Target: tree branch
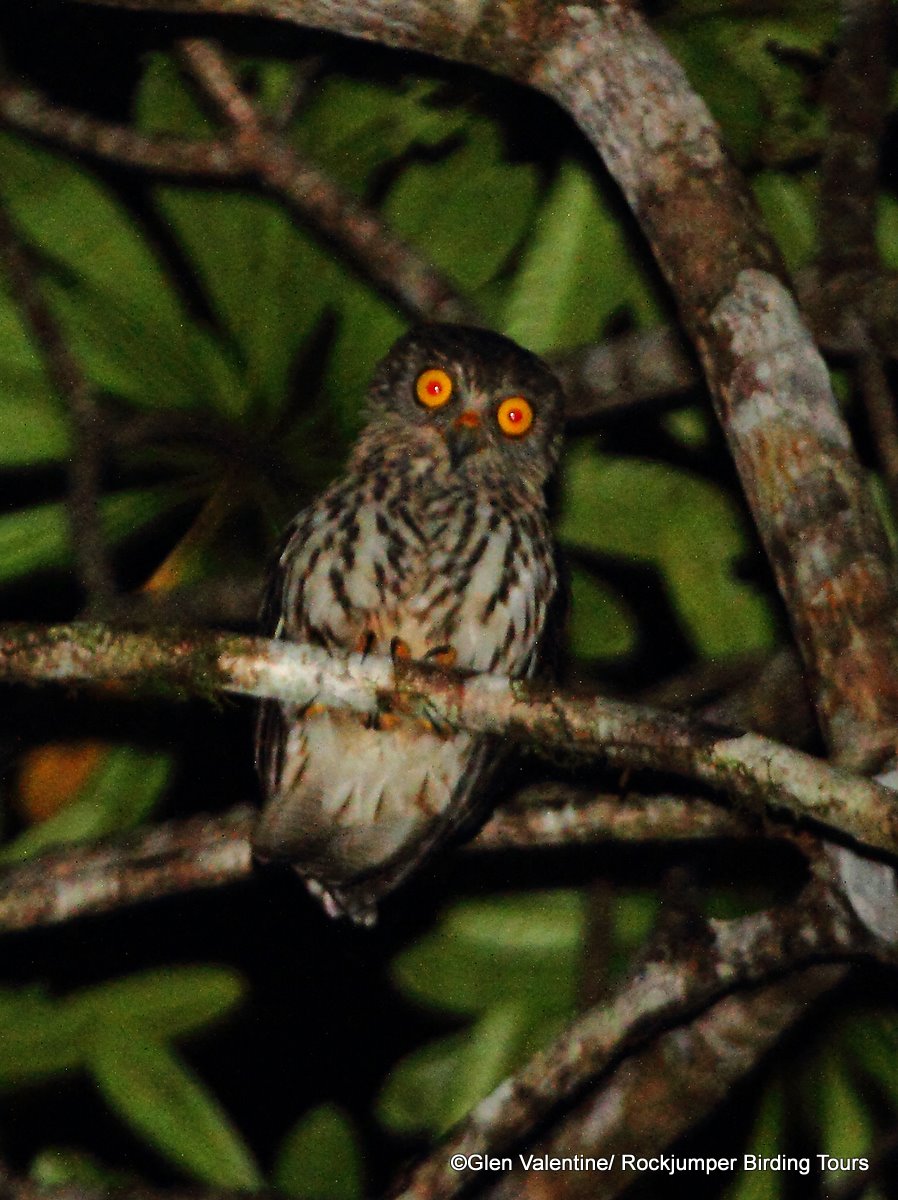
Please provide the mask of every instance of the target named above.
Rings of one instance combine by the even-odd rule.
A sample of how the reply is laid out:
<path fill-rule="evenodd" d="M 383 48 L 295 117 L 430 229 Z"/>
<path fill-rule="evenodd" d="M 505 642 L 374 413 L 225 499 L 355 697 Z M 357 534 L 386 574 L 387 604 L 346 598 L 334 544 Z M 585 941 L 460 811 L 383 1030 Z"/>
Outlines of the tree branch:
<path fill-rule="evenodd" d="M 251 833 L 257 810 L 243 805 L 227 813 L 171 821 L 148 829 L 108 838 L 96 845 L 73 844 L 50 850 L 0 873 L 0 931 L 11 932 L 38 926 L 58 924 L 77 917 L 110 911 L 157 898 L 240 882 L 252 876 Z M 583 799 L 580 794 L 560 785 L 547 785 L 522 792 L 511 804 L 496 811 L 468 848 L 488 852 L 598 844 L 611 841 L 652 841 L 788 835 L 781 825 L 769 829 L 700 798 L 668 796 L 601 796 Z"/>
<path fill-rule="evenodd" d="M 893 791 L 755 734 L 733 735 L 675 714 L 594 697 L 576 697 L 501 676 L 450 674 L 420 663 L 396 662 L 378 656 L 338 658 L 318 647 L 224 634 L 130 633 L 90 624 L 48 627 L 8 624 L 0 626 L 0 679 L 7 682 L 128 680 L 147 689 L 168 692 L 174 687 L 202 696 L 222 691 L 301 704 L 315 703 L 371 714 L 388 708 L 401 715 L 421 716 L 454 729 L 465 729 L 602 757 L 612 765 L 676 773 L 720 789 L 753 811 L 759 803 L 812 820 L 877 850 L 898 854 L 898 812 Z"/>
<path fill-rule="evenodd" d="M 511 1172 L 486 1192 L 485 1200 L 612 1200 L 632 1188 L 637 1175 L 620 1167 L 620 1154 L 636 1150 L 646 1158 L 666 1149 L 711 1113 L 726 1097 L 735 1084 L 757 1066 L 788 1027 L 807 1015 L 810 1005 L 845 976 L 844 966 L 818 966 L 799 971 L 784 981 L 726 996 L 693 1020 L 663 1032 L 643 1048 L 624 1057 L 600 1084 L 528 1148 L 528 1153 L 547 1156 L 617 1156 L 614 1168 L 605 1172 Z"/>
<path fill-rule="evenodd" d="M 595 795 L 560 784 L 551 784 L 530 786 L 496 810 L 468 847 L 477 851 L 591 845 L 613 842 L 671 841 L 774 836 L 785 833 L 784 827 L 758 824 L 745 815 L 729 810 L 697 796 L 615 794 Z"/>
<path fill-rule="evenodd" d="M 255 813 L 250 808 L 239 808 L 223 816 L 199 817 L 165 823 L 153 828 L 102 842 L 96 846 L 74 845 L 47 852 L 21 866 L 10 868 L 0 875 L 0 929 L 7 932 L 60 923 L 75 917 L 105 912 L 150 899 L 228 884 L 247 878 L 251 870 L 250 832 Z"/>
<path fill-rule="evenodd" d="M 39 93 L 7 83 L 0 86 L 0 124 L 116 165 L 164 175 L 260 183 L 282 199 L 300 219 L 346 254 L 359 269 L 416 320 L 479 320 L 477 313 L 456 287 L 412 246 L 390 229 L 380 216 L 337 186 L 327 174 L 301 158 L 276 130 L 267 130 L 252 104 L 241 93 L 225 62 L 210 44 L 193 39 L 189 45 L 206 47 L 206 67 L 212 54 L 219 61 L 218 83 L 227 78 L 243 102 L 227 112 L 228 118 L 239 111 L 240 117 L 228 139 L 193 139 L 164 135 L 142 135 L 125 126 L 100 120 L 89 115 L 49 103 Z"/>
<path fill-rule="evenodd" d="M 31 256 L 21 241 L 5 209 L 0 205 L 0 249 L 11 293 L 40 352 L 50 381 L 68 408 L 73 441 L 68 464 L 68 507 L 72 542 L 77 570 L 89 611 L 102 611 L 115 594 L 114 580 L 106 549 L 99 508 L 102 463 L 99 439 L 99 416 L 93 392 L 67 344 L 53 314 L 43 297 Z"/>
<path fill-rule="evenodd" d="M 98 119 L 85 112 L 50 103 L 38 92 L 4 82 L 0 87 L 0 123 L 7 128 L 39 138 L 76 153 L 82 153 L 118 166 L 174 176 L 198 177 L 209 176 L 216 179 L 242 178 L 248 176 L 248 169 L 230 141 L 183 138 L 168 134 L 148 135 L 138 133 L 128 126 Z"/>
<path fill-rule="evenodd" d="M 679 947 L 674 958 L 656 945 L 654 955 L 633 973 L 608 1004 L 591 1010 L 573 1022 L 565 1033 L 478 1104 L 445 1140 L 415 1168 L 403 1185 L 391 1194 L 394 1200 L 447 1200 L 458 1195 L 479 1172 L 466 1164 L 474 1156 L 504 1153 L 565 1106 L 578 1099 L 599 1076 L 662 1029 L 686 1021 L 738 987 L 744 987 L 808 965 L 869 954 L 881 961 L 894 963 L 897 951 L 872 938 L 859 922 L 854 911 L 823 875 L 813 879 L 794 906 L 730 921 L 710 921 L 692 945 Z M 898 920 L 898 901 L 893 896 L 893 918 Z"/>
<path fill-rule="evenodd" d="M 472 306 L 434 266 L 421 259 L 417 251 L 385 225 L 382 219 L 337 187 L 324 172 L 300 156 L 277 131 L 267 128 L 264 117 L 241 89 L 221 50 L 211 41 L 192 38 L 179 43 L 181 55 L 194 79 L 233 129 L 243 159 L 262 183 L 354 259 L 374 283 L 399 301 L 404 310 L 418 318 L 480 321 Z"/>

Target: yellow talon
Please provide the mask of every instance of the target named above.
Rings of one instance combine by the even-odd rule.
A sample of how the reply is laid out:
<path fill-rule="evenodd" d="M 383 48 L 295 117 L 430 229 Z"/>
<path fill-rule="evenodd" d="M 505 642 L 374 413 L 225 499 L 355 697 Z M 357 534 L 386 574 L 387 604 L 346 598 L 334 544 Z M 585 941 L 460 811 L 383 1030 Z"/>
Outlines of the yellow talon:
<path fill-rule="evenodd" d="M 442 647 L 430 652 L 428 658 L 439 666 L 444 669 L 450 669 L 455 666 L 457 659 L 457 652 L 455 648 L 450 646 Z"/>
<path fill-rule="evenodd" d="M 394 637 L 391 641 L 390 648 L 391 655 L 394 659 L 401 660 L 409 660 L 412 656 L 411 651 L 407 643 L 398 637 Z"/>

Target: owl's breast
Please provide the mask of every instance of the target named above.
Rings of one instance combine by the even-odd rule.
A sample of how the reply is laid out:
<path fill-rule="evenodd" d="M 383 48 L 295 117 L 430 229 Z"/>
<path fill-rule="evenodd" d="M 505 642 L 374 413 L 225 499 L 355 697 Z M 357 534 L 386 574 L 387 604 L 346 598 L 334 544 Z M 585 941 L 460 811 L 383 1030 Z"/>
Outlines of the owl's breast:
<path fill-rule="evenodd" d="M 377 479 L 352 488 L 344 485 L 327 494 L 304 517 L 284 558 L 291 571 L 285 607 L 292 618 L 283 631 L 287 636 L 352 649 L 387 652 L 394 637 L 402 640 L 415 658 L 446 645 L 455 650 L 458 667 L 479 671 L 500 670 L 520 675 L 528 670 L 556 584 L 549 531 L 542 512 L 519 512 L 513 504 L 401 476 L 390 483 Z"/>

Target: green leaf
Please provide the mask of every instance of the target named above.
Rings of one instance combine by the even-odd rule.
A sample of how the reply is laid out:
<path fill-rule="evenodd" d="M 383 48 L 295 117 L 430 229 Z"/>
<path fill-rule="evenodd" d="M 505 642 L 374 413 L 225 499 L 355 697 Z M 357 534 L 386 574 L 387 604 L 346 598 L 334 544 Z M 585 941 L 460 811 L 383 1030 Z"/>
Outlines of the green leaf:
<path fill-rule="evenodd" d="M 585 916 L 583 896 L 575 891 L 535 892 L 453 904 L 443 914 L 437 928 L 394 959 L 392 974 L 400 991 L 417 1002 L 440 1011 L 478 1017 L 466 1031 L 438 1039 L 403 1059 L 387 1078 L 378 1102 L 378 1117 L 392 1129 L 402 1132 L 441 1132 L 558 1032 L 574 1011 L 581 964 Z"/>
<path fill-rule="evenodd" d="M 675 53 L 723 126 L 726 141 L 740 158 L 750 157 L 759 143 L 781 153 L 807 154 L 817 147 L 827 131 L 821 106 L 809 99 L 808 70 L 795 65 L 799 54 L 823 63 L 837 31 L 838 6 L 827 3 L 781 6 L 779 11 L 754 11 L 723 13 L 719 4 L 701 2 L 693 7 L 705 10 L 703 20 L 677 21 L 678 12 L 662 23 Z"/>
<path fill-rule="evenodd" d="M 818 226 L 817 207 L 810 183 L 779 171 L 763 171 L 753 179 L 754 192 L 769 227 L 791 271 L 795 271 L 809 264 L 816 257 L 818 246 Z"/>
<path fill-rule="evenodd" d="M 840 1159 L 869 1156 L 876 1137 L 876 1128 L 871 1111 L 848 1076 L 844 1052 L 831 1049 L 823 1051 L 813 1069 L 813 1087 L 811 1091 L 817 1110 L 822 1141 L 821 1152 Z M 830 1185 L 845 1177 L 846 1171 L 824 1171 L 824 1181 Z"/>
<path fill-rule="evenodd" d="M 877 216 L 876 237 L 877 247 L 885 268 L 892 271 L 898 270 L 898 198 L 886 192 L 881 192 L 877 198 Z"/>
<path fill-rule="evenodd" d="M 754 1154 L 757 1158 L 771 1157 L 779 1152 L 785 1108 L 781 1089 L 777 1086 L 767 1089 L 746 1153 Z M 734 1182 L 725 1192 L 726 1200 L 778 1200 L 783 1194 L 783 1181 L 786 1177 L 773 1170 L 742 1170 L 736 1176 Z"/>
<path fill-rule="evenodd" d="M 84 1055 L 84 1028 L 78 1016 L 65 1013 L 58 1002 L 51 999 L 39 988 L 0 990 L 0 1022 L 4 1031 L 0 1043 L 0 1083 L 5 1086 L 40 1079 L 80 1065 Z"/>
<path fill-rule="evenodd" d="M 101 765 L 90 777 L 79 796 L 47 820 L 33 826 L 0 850 L 0 862 L 8 863 L 21 861 L 56 845 L 95 840 L 112 833 L 136 827 L 148 817 L 168 784 L 173 762 L 171 755 L 123 746 L 108 750 Z"/>
<path fill-rule="evenodd" d="M 384 1126 L 396 1133 L 440 1135 L 462 1118 L 514 1071 L 557 1036 L 564 1024 L 559 1017 L 536 1019 L 527 1006 L 514 1000 L 506 1000 L 491 1007 L 464 1033 L 450 1035 L 433 1041 L 403 1058 L 389 1075 L 376 1102 L 376 1115 Z"/>
<path fill-rule="evenodd" d="M 61 502 L 32 507 L 0 515 L 0 580 L 11 580 L 39 569 L 70 566 L 72 559 L 69 513 Z M 181 483 L 119 492 L 103 498 L 100 506 L 106 535 L 111 542 L 117 542 L 132 534 L 161 513 L 184 501 L 190 492 Z"/>
<path fill-rule="evenodd" d="M 571 569 L 571 611 L 568 626 L 569 647 L 576 657 L 587 659 L 621 656 L 633 650 L 636 642 L 636 629 L 619 597 L 609 588 L 579 566 Z"/>
<path fill-rule="evenodd" d="M 245 387 L 219 387 L 217 395 L 231 413 L 277 414 L 287 401 L 290 372 L 299 351 L 328 308 L 350 311 L 356 286 L 355 270 L 335 256 L 332 248 L 300 226 L 283 206 L 270 198 L 168 186 L 156 190 L 158 204 L 196 268 L 199 279 L 221 321 L 240 350 Z M 433 85 L 415 84 L 406 89 L 337 78 L 324 83 L 303 113 L 297 138 L 316 161 L 338 180 L 345 164 L 359 185 L 376 166 L 409 148 L 412 142 L 448 136 L 459 124 L 459 116 L 445 117 L 427 103 Z M 158 55 L 145 75 L 137 107 L 140 123 L 151 131 L 207 128 L 171 60 Z M 382 340 L 363 323 L 349 320 L 355 338 L 362 323 L 366 336 L 349 347 L 349 357 L 368 372 L 382 352 Z M 261 91 L 268 92 L 271 79 L 284 75 L 281 64 L 266 64 L 257 70 Z M 364 284 L 362 308 L 382 309 L 383 301 Z M 358 405 L 361 389 L 353 386 L 348 394 Z M 365 341 L 378 347 L 373 355 L 365 353 Z M 392 313 L 393 331 L 402 328 Z"/>
<path fill-rule="evenodd" d="M 71 346 L 86 374 L 97 388 L 141 407 L 164 409 L 190 409 L 228 414 L 244 410 L 246 387 L 241 373 L 224 346 L 203 328 L 183 315 L 174 327 L 162 319 L 153 294 L 132 293 L 125 299 L 80 279 L 77 283 L 48 280 L 44 286 Z"/>
<path fill-rule="evenodd" d="M 97 387 L 132 401 L 169 406 L 217 407 L 226 411 L 241 408 L 243 388 L 223 349 L 187 314 L 170 278 L 156 260 L 149 243 L 128 212 L 98 180 L 71 161 L 0 134 L 0 152 L 5 163 L 0 192 L 22 232 L 54 267 L 41 284 L 84 371 Z"/>
<path fill-rule="evenodd" d="M 564 500 L 556 535 L 567 544 L 653 563 L 662 570 L 682 616 L 702 654 L 710 656 L 768 648 L 775 642 L 772 615 L 766 600 L 752 588 L 734 577 L 734 560 L 747 549 L 746 535 L 734 504 L 720 488 L 689 473 L 657 462 L 616 457 L 599 452 L 583 441 L 566 455 L 563 482 Z"/>
<path fill-rule="evenodd" d="M 473 1015 L 512 996 L 535 1014 L 567 1014 L 572 1011 L 576 990 L 585 918 L 581 893 L 574 891 L 529 892 L 481 901 L 458 902 L 445 911 L 435 931 L 425 935 L 394 960 L 391 973 L 399 989 L 413 1000 L 443 1012 Z"/>
<path fill-rule="evenodd" d="M 491 280 L 507 260 L 528 227 L 537 197 L 537 174 L 532 164 L 512 164 L 505 160 L 499 135 L 493 123 L 484 119 L 471 119 L 465 130 L 463 145 L 440 161 L 428 163 L 416 162 L 406 167 L 390 192 L 383 210 L 387 219 L 422 251 L 425 257 L 458 283 L 462 290 L 473 292 Z"/>
<path fill-rule="evenodd" d="M 612 953 L 609 972 L 613 979 L 622 977 L 630 967 L 634 956 L 645 944 L 652 930 L 657 924 L 660 901 L 655 892 L 617 890 L 614 899 Z"/>
<path fill-rule="evenodd" d="M 18 468 L 62 461 L 68 456 L 70 445 L 67 423 L 56 400 L 50 395 L 43 381 L 12 377 L 0 361 L 0 467 Z"/>
<path fill-rule="evenodd" d="M 90 173 L 71 160 L 7 134 L 0 134 L 0 154 L 4 167 L 0 180 L 0 195 L 9 208 L 12 219 L 28 240 L 69 274 L 126 303 L 134 296 L 153 298 L 158 318 L 175 332 L 184 315 L 173 286 L 132 217 L 115 196 Z"/>
<path fill-rule="evenodd" d="M 134 1186 L 137 1182 L 135 1177 L 126 1172 L 115 1170 L 103 1163 L 94 1156 L 75 1148 L 51 1146 L 39 1152 L 32 1161 L 28 1173 L 30 1179 L 41 1189 L 69 1187 L 106 1191 Z"/>
<path fill-rule="evenodd" d="M 348 1116 L 334 1104 L 323 1104 L 305 1114 L 286 1136 L 279 1150 L 273 1171 L 273 1185 L 278 1191 L 300 1200 L 360 1200 L 364 1194 L 362 1160 L 357 1135 Z"/>
<path fill-rule="evenodd" d="M 707 410 L 694 405 L 676 409 L 660 414 L 660 423 L 669 434 L 687 448 L 698 449 L 707 447 L 709 440 L 709 414 Z"/>
<path fill-rule="evenodd" d="M 264 1184 L 251 1154 L 215 1098 L 171 1049 L 146 1037 L 139 1028 L 123 1027 L 102 1033 L 94 1040 L 88 1064 L 107 1103 L 143 1138 L 177 1168 L 203 1184 L 235 1190 L 260 1190 Z"/>
<path fill-rule="evenodd" d="M 627 307 L 640 325 L 656 324 L 660 318 L 659 302 L 637 255 L 627 241 L 620 218 L 604 200 L 593 178 L 580 164 L 565 161 L 550 192 L 538 214 L 520 266 L 510 286 L 501 323 L 503 332 L 538 353 L 556 352 L 597 339 L 609 317 Z"/>
<path fill-rule="evenodd" d="M 750 158 L 762 134 L 766 117 L 763 92 L 756 79 L 743 70 L 737 54 L 727 54 L 733 22 L 709 22 L 691 24 L 686 32 L 671 31 L 667 39 L 694 88 L 702 95 L 722 129 L 725 142 L 737 160 L 743 163 Z M 721 61 L 726 61 L 726 70 L 721 70 Z"/>
<path fill-rule="evenodd" d="M 77 992 L 62 1002 L 67 1015 L 79 1015 L 86 1025 L 110 1030 L 139 1028 L 142 1036 L 171 1039 L 204 1027 L 232 1010 L 240 1001 L 245 990 L 242 978 L 235 970 L 217 966 L 186 966 L 145 971 Z"/>
<path fill-rule="evenodd" d="M 387 82 L 350 78 L 335 74 L 324 80 L 303 110 L 294 134 L 296 144 L 310 159 L 326 169 L 339 182 L 359 194 L 376 169 L 406 154 L 415 146 L 430 147 L 444 143 L 458 134 L 470 121 L 470 115 L 461 107 L 440 105 L 436 97 L 441 85 L 429 80 L 410 79 Z"/>
<path fill-rule="evenodd" d="M 454 1087 L 466 1041 L 466 1034 L 454 1034 L 430 1042 L 400 1060 L 387 1077 L 375 1104 L 376 1117 L 387 1129 L 400 1134 L 415 1134 L 446 1128 L 448 1110 L 454 1101 Z"/>
<path fill-rule="evenodd" d="M 17 467 L 60 460 L 67 453 L 69 441 L 65 415 L 48 381 L 43 362 L 22 321 L 16 304 L 3 289 L 3 280 L 0 276 L 0 466 Z"/>

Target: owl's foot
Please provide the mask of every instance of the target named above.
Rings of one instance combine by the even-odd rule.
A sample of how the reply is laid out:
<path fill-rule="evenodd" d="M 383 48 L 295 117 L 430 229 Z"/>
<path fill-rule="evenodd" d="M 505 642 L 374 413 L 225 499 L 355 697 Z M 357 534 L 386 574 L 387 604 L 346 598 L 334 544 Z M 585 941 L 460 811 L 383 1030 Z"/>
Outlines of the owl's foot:
<path fill-rule="evenodd" d="M 457 652 L 454 647 L 447 645 L 443 645 L 429 650 L 425 656 L 426 660 L 432 662 L 440 667 L 444 669 L 450 669 L 455 666 L 457 659 Z"/>
<path fill-rule="evenodd" d="M 360 654 L 363 659 L 373 652 L 377 644 L 377 637 L 373 630 L 367 629 L 360 634 L 354 646 L 354 652 Z"/>
<path fill-rule="evenodd" d="M 395 729 L 400 722 L 401 718 L 393 712 L 387 711 L 371 714 L 366 723 L 366 728 L 382 731 L 389 732 Z"/>
<path fill-rule="evenodd" d="M 412 659 L 412 653 L 407 643 L 402 639 L 398 637 L 392 637 L 390 645 L 390 652 L 391 656 L 394 661 L 406 661 Z"/>

